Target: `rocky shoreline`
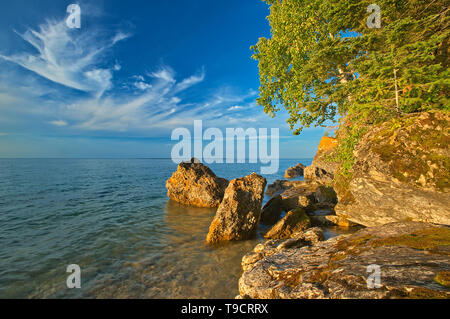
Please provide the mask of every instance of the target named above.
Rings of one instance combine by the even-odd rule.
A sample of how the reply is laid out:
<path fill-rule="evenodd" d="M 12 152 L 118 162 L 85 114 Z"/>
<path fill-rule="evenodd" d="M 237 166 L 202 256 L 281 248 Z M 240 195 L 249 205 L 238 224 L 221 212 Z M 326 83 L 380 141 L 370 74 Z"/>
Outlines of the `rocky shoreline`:
<path fill-rule="evenodd" d="M 320 228 L 313 228 L 297 234 L 289 239 L 280 241 L 272 240 L 258 246 L 243 258 L 242 265 L 244 272 L 239 281 L 240 298 L 270 299 L 277 298 L 305 298 L 309 299 L 338 298 L 450 298 L 450 290 L 447 283 L 439 283 L 437 277 L 449 276 L 449 259 L 450 249 L 449 245 L 450 230 L 446 227 L 417 222 L 405 222 L 367 228 L 359 231 L 352 235 L 342 235 L 323 242 L 323 234 Z M 381 271 L 380 286 L 371 289 L 367 287 L 368 265 L 379 265 Z"/>
<path fill-rule="evenodd" d="M 438 113 L 424 113 L 407 118 L 406 122 L 394 129 L 387 124 L 375 128 L 364 137 L 355 152 L 355 169 L 352 177 L 345 187 L 335 184 L 338 165 L 329 161 L 337 142 L 327 136 L 323 138 L 312 164 L 306 168 L 301 164 L 288 169 L 284 176 L 305 175 L 305 181 L 277 180 L 266 188 L 267 181 L 256 173 L 229 181 L 218 177 L 207 167 L 195 161 L 181 164 L 166 184 L 170 198 L 185 205 L 204 207 L 218 207 L 206 239 L 210 244 L 254 238 L 259 223 L 270 227 L 265 233 L 266 243 L 258 245 L 242 259 L 243 274 L 239 282 L 240 298 L 450 298 L 449 278 L 450 270 L 450 221 L 448 183 L 448 166 L 449 116 Z M 342 235 L 325 241 L 322 227 L 331 225 L 342 227 L 366 227 L 350 235 Z M 378 285 L 375 289 L 368 286 L 368 269 L 370 265 L 378 267 L 381 272 Z M 399 151 L 420 155 L 419 160 L 424 163 L 419 173 L 412 171 L 413 158 L 406 159 Z M 436 129 L 440 134 L 434 143 L 425 143 L 423 139 L 413 143 L 408 142 L 419 136 L 423 137 L 431 134 Z M 261 208 L 264 192 L 272 198 Z M 395 155 L 389 156 L 379 150 L 390 149 Z M 436 172 L 436 167 L 446 172 Z"/>

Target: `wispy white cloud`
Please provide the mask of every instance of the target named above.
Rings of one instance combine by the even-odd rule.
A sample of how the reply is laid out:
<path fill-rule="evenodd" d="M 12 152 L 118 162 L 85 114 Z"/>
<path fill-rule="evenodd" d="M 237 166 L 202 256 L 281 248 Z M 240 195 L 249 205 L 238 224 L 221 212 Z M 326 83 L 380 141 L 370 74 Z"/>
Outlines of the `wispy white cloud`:
<path fill-rule="evenodd" d="M 159 70 L 155 72 L 147 74 L 149 75 L 149 76 L 163 81 L 169 83 L 175 83 L 175 78 L 174 80 L 175 72 L 169 67 L 164 67 Z"/>
<path fill-rule="evenodd" d="M 117 131 L 121 132 L 128 131 L 148 130 L 152 128 L 163 127 L 170 123 L 178 123 L 172 116 L 180 116 L 178 109 L 182 110 L 185 106 L 179 104 L 183 101 L 176 94 L 201 81 L 204 76 L 199 77 L 191 76 L 177 82 L 175 78 L 175 72 L 169 67 L 160 67 L 158 71 L 150 74 L 153 79 L 150 83 L 144 82 L 145 78 L 139 75 L 132 78 L 139 80 L 133 83 L 136 87 L 144 92 L 135 96 L 126 96 L 83 99 L 64 107 L 62 114 L 75 122 L 74 126 L 80 129 L 99 131 Z"/>
<path fill-rule="evenodd" d="M 191 76 L 185 79 L 176 85 L 176 91 L 182 91 L 198 83 L 202 82 L 205 78 L 205 73 L 204 68 L 201 73 L 202 74 Z"/>
<path fill-rule="evenodd" d="M 124 40 L 130 37 L 132 35 L 128 33 L 119 32 L 113 37 L 112 42 L 113 45 L 120 41 Z"/>
<path fill-rule="evenodd" d="M 3 60 L 15 63 L 36 74 L 66 87 L 93 93 L 88 96 L 68 93 L 59 86 L 44 84 L 39 81 L 32 81 L 18 89 L 16 84 L 28 77 L 17 77 L 14 85 L 10 76 L 0 75 L 0 107 L 16 108 L 16 116 L 25 112 L 41 120 L 36 122 L 50 124 L 62 130 L 69 130 L 107 132 L 127 132 L 147 134 L 160 134 L 175 127 L 190 125 L 195 120 L 202 119 L 207 125 L 216 127 L 261 125 L 268 118 L 258 109 L 254 108 L 257 92 L 253 90 L 243 93 L 227 86 L 216 88 L 215 93 L 204 94 L 202 98 L 189 99 L 191 87 L 205 81 L 206 73 L 203 67 L 200 72 L 180 78 L 171 67 L 163 65 L 155 71 L 129 77 L 127 81 L 121 82 L 123 90 L 110 90 L 113 86 L 113 73 L 122 69 L 120 63 L 106 54 L 113 45 L 129 37 L 129 33 L 121 32 L 109 36 L 91 29 L 87 32 L 68 29 L 63 21 L 48 21 L 37 30 L 28 30 L 20 36 L 36 49 L 37 53 L 22 53 L 11 55 L 0 55 Z M 2 90 L 6 80 L 15 90 Z M 105 67 L 111 59 L 110 67 Z"/>
<path fill-rule="evenodd" d="M 149 89 L 153 86 L 152 85 L 142 81 L 137 81 L 139 82 L 134 82 L 134 86 L 140 90 L 144 90 L 144 91 Z"/>
<path fill-rule="evenodd" d="M 11 55 L 4 55 L 0 54 L 0 58 L 17 64 L 49 80 L 67 87 L 87 92 L 91 92 L 99 96 L 112 87 L 112 72 L 120 67 L 116 64 L 109 69 L 96 66 L 107 49 L 111 48 L 116 43 L 127 38 L 128 34 L 120 32 L 115 35 L 109 40 L 102 40 L 98 32 L 94 30 L 84 31 L 75 31 L 68 28 L 63 20 L 61 21 L 48 20 L 45 24 L 41 25 L 38 30 L 29 29 L 24 33 L 18 33 L 24 40 L 34 47 L 37 53 L 24 52 Z"/>
<path fill-rule="evenodd" d="M 54 121 L 50 121 L 50 124 L 57 126 L 63 127 L 61 126 L 66 126 L 69 124 L 65 121 L 61 120 L 56 120 Z"/>

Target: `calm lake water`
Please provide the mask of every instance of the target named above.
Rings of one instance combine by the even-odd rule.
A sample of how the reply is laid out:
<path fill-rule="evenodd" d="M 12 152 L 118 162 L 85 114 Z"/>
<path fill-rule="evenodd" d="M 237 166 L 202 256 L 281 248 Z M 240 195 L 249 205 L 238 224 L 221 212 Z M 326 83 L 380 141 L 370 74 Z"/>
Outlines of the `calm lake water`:
<path fill-rule="evenodd" d="M 166 194 L 165 183 L 177 166 L 169 159 L 0 159 L 0 298 L 234 298 L 238 293 L 238 280 L 241 274 L 240 259 L 261 240 L 261 236 L 254 240 L 227 244 L 214 249 L 204 242 L 216 209 L 187 208 L 168 200 Z M 217 175 L 230 179 L 260 172 L 258 164 L 213 164 L 209 165 Z M 67 289 L 66 284 L 68 264 L 78 264 L 81 268 L 82 289 Z M 281 160 L 279 174 L 265 176 L 269 183 L 282 178 L 285 169 L 299 162 L 309 166 L 311 160 Z M 328 237 L 344 231 L 337 229 L 327 229 Z"/>

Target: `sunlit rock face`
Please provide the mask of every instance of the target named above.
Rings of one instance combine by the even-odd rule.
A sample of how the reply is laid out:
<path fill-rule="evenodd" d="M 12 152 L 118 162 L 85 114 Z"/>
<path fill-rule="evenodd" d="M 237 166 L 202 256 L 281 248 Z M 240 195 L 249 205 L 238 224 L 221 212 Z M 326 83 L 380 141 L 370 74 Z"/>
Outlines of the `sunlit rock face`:
<path fill-rule="evenodd" d="M 329 298 L 333 299 L 362 298 L 376 299 L 381 298 L 450 298 L 450 291 L 448 287 L 448 256 L 450 244 L 450 231 L 449 227 L 417 222 L 407 222 L 405 223 L 394 223 L 363 229 L 351 235 L 343 235 L 323 241 L 322 229 L 315 227 L 299 233 L 293 234 L 291 238 L 283 240 L 270 240 L 256 246 L 253 251 L 244 256 L 242 260 L 243 273 L 239 281 L 240 298 L 269 299 L 285 298 L 290 299 L 318 299 Z M 379 266 L 379 281 L 371 276 L 377 269 L 373 267 Z"/>
<path fill-rule="evenodd" d="M 336 188 L 338 195 L 339 203 L 335 208 L 336 214 L 353 222 L 366 226 L 372 226 L 401 221 L 419 221 L 450 225 L 450 215 L 449 211 L 450 193 L 450 114 L 437 112 L 426 112 L 407 116 L 384 123 L 373 128 L 361 139 L 354 152 L 355 160 L 351 179 L 346 187 Z"/>
<path fill-rule="evenodd" d="M 228 184 L 228 180 L 216 176 L 210 168 L 194 160 L 188 163 L 180 163 L 177 169 L 170 178 L 166 182 L 167 193 L 168 197 L 175 201 L 188 206 L 203 207 L 218 207 L 224 195 L 225 190 Z"/>
<path fill-rule="evenodd" d="M 216 243 L 226 241 L 243 240 L 253 238 L 256 234 L 257 226 L 260 220 L 262 200 L 263 200 L 266 183 L 266 179 L 254 173 L 245 177 L 232 180 L 226 189 L 224 197 L 218 209 L 215 217 L 210 226 L 209 232 L 207 236 L 207 242 L 212 243 Z"/>
<path fill-rule="evenodd" d="M 331 156 L 334 150 L 337 145 L 337 140 L 326 136 L 321 139 L 318 150 L 313 160 L 312 164 L 304 169 L 304 179 L 324 184 L 330 183 L 333 181 L 334 175 L 338 167 L 338 164 L 326 159 Z"/>

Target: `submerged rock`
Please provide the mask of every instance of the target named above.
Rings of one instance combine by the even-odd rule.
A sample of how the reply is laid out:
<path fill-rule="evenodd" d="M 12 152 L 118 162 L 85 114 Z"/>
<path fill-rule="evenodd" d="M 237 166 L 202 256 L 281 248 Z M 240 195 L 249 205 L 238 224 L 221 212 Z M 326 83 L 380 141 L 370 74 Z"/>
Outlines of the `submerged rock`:
<path fill-rule="evenodd" d="M 303 176 L 304 173 L 304 169 L 307 167 L 300 163 L 296 164 L 298 165 L 288 168 L 285 172 L 285 178 L 289 179 L 294 178 L 299 176 Z"/>
<path fill-rule="evenodd" d="M 244 257 L 242 261 L 244 272 L 239 281 L 240 295 L 247 298 L 261 299 L 286 298 L 292 299 L 301 298 L 330 298 L 334 299 L 353 298 L 450 298 L 450 289 L 436 281 L 437 274 L 448 272 L 449 267 L 448 256 L 450 252 L 450 231 L 448 227 L 416 222 L 395 223 L 363 229 L 351 235 L 338 236 L 326 241 L 307 242 L 303 239 L 292 245 L 293 238 L 283 241 L 269 241 L 264 244 L 256 246 L 255 250 Z M 369 276 L 374 272 L 368 272 L 368 265 L 379 265 L 381 270 L 380 285 L 375 287 L 368 285 Z M 313 230 L 309 229 L 305 234 Z"/>
<path fill-rule="evenodd" d="M 346 187 L 337 188 L 339 203 L 335 208 L 336 214 L 353 222 L 366 226 L 372 226 L 401 221 L 419 221 L 450 225 L 450 215 L 449 211 L 450 195 L 450 119 L 449 113 L 433 112 L 426 112 L 407 116 L 374 127 L 365 135 L 361 139 L 354 152 L 355 162 L 351 179 Z"/>
<path fill-rule="evenodd" d="M 261 216 L 261 223 L 268 225 L 272 225 L 276 223 L 278 221 L 283 210 L 282 207 L 282 199 L 281 195 L 277 195 L 273 197 L 264 205 L 262 209 Z"/>
<path fill-rule="evenodd" d="M 201 163 L 198 163 L 195 159 L 188 163 L 180 163 L 177 169 L 170 178 L 166 182 L 167 193 L 168 197 L 175 201 L 189 206 L 204 207 L 218 207 L 224 195 L 224 192 L 228 184 L 228 180 L 218 177 L 206 166 Z"/>
<path fill-rule="evenodd" d="M 279 221 L 266 233 L 264 237 L 270 239 L 285 239 L 291 237 L 295 233 L 305 230 L 311 226 L 310 220 L 303 208 L 297 208 L 294 210 L 290 211 Z"/>
<path fill-rule="evenodd" d="M 266 179 L 254 173 L 246 177 L 235 179 L 231 181 L 225 191 L 224 197 L 210 226 L 206 241 L 210 243 L 215 243 L 223 241 L 243 240 L 253 238 L 256 234 L 257 226 L 260 220 L 262 201 L 266 184 Z"/>

